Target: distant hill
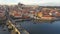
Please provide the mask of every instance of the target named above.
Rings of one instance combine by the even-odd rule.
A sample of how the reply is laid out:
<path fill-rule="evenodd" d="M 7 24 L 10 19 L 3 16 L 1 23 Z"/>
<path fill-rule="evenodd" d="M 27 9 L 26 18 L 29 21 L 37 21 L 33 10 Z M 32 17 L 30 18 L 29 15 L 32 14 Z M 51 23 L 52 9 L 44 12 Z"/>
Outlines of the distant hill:
<path fill-rule="evenodd" d="M 60 6 L 60 3 L 42 3 L 38 6 Z"/>

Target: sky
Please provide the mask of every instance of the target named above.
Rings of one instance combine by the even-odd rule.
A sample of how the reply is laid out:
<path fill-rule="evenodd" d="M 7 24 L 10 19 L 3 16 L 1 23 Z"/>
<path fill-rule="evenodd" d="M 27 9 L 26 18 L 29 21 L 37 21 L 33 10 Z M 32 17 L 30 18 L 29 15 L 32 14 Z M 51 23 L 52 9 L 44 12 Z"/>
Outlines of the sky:
<path fill-rule="evenodd" d="M 58 0 L 0 0 L 0 4 L 8 4 L 8 5 L 12 4 L 16 4 L 20 2 L 21 3 L 28 5 L 40 5 L 41 3 L 41 5 L 49 3 L 51 4 L 56 3 L 54 4 L 59 3 L 60 3 L 60 0 L 56 1 Z"/>

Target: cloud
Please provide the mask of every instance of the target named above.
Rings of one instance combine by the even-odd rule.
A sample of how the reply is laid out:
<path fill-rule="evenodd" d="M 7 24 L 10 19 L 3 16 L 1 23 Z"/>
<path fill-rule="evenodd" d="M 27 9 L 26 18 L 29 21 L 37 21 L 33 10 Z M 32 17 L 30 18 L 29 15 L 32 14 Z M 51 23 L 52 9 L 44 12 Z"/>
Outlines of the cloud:
<path fill-rule="evenodd" d="M 28 5 L 32 5 L 30 4 L 34 5 L 38 4 L 38 5 L 42 4 L 53 3 L 60 3 L 60 0 L 56 1 L 58 0 L 0 0 L 0 4 L 15 4 L 20 3 L 18 2 Z"/>
<path fill-rule="evenodd" d="M 57 4 L 55 3 L 60 3 L 60 0 L 56 1 L 58 0 L 19 0 L 21 3 L 30 5 L 31 4 L 35 4 L 33 5 L 37 4 L 39 5 L 42 4 L 52 3 Z"/>
<path fill-rule="evenodd" d="M 16 0 L 1 0 L 0 3 L 1 4 L 17 4 L 19 2 Z"/>

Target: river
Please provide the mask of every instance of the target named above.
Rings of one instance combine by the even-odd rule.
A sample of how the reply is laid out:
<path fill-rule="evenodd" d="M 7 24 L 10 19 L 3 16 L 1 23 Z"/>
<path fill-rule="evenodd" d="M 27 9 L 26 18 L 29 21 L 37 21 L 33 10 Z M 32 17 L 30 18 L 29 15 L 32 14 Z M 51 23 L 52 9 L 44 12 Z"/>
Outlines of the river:
<path fill-rule="evenodd" d="M 21 26 L 25 29 L 31 34 L 60 34 L 60 21 L 55 21 L 51 23 L 52 22 L 40 22 L 28 21 L 25 21 L 21 22 L 17 22 L 20 23 Z"/>

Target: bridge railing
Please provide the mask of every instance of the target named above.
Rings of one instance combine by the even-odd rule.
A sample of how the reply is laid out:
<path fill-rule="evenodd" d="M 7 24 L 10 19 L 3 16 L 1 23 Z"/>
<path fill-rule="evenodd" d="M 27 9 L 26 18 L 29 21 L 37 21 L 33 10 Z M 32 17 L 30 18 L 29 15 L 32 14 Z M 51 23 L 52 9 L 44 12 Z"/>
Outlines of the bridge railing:
<path fill-rule="evenodd" d="M 9 31 L 11 31 L 11 34 L 21 34 L 19 30 L 15 27 L 15 25 L 10 22 L 12 21 L 8 21 L 7 26 Z"/>

